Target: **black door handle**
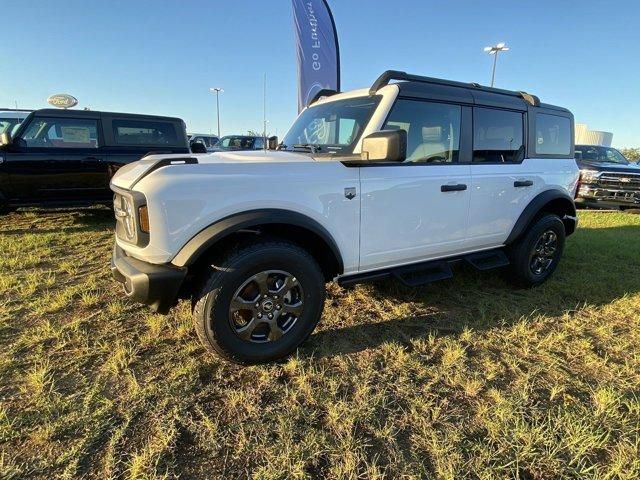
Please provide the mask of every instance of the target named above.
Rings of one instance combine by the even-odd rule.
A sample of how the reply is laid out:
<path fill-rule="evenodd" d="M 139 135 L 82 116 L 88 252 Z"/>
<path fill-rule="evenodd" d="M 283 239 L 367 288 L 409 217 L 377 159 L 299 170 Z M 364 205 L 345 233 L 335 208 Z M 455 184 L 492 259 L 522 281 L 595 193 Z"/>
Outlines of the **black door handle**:
<path fill-rule="evenodd" d="M 465 184 L 448 184 L 446 185 L 441 185 L 441 192 L 442 192 L 463 191 L 467 189 L 467 185 Z"/>
<path fill-rule="evenodd" d="M 519 187 L 526 187 L 534 185 L 532 180 L 519 180 L 514 182 L 514 187 L 518 188 Z"/>

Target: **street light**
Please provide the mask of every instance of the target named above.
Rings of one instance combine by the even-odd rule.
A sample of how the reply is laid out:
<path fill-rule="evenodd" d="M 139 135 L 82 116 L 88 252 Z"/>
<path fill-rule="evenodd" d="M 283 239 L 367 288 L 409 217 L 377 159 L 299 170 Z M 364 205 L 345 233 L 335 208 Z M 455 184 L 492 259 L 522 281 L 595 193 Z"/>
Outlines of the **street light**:
<path fill-rule="evenodd" d="M 508 51 L 510 48 L 505 46 L 505 43 L 501 42 L 494 46 L 486 47 L 485 46 L 484 51 L 494 56 L 493 68 L 492 72 L 491 87 L 495 86 L 494 85 L 496 65 L 497 61 L 498 53 L 504 51 Z"/>
<path fill-rule="evenodd" d="M 219 93 L 223 92 L 225 91 L 221 88 L 217 87 L 213 87 L 209 89 L 211 93 L 215 92 L 216 96 L 216 102 L 217 118 L 217 122 L 218 138 L 220 138 L 220 123 L 219 102 Z"/>

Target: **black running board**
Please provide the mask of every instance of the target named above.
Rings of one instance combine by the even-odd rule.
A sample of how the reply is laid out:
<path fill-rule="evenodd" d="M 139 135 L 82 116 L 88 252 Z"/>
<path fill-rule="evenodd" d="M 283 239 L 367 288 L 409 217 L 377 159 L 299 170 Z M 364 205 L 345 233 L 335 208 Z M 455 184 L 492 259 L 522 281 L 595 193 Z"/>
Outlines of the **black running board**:
<path fill-rule="evenodd" d="M 505 267 L 510 264 L 509 260 L 503 250 L 490 250 L 492 251 L 480 252 L 463 256 L 463 260 L 478 270 L 482 271 Z"/>
<path fill-rule="evenodd" d="M 502 249 L 496 249 L 487 251 L 474 253 L 446 259 L 424 262 L 416 264 L 350 275 L 338 278 L 337 282 L 341 286 L 350 286 L 359 283 L 372 282 L 392 277 L 410 287 L 415 287 L 446 279 L 453 278 L 451 264 L 463 261 L 480 271 L 484 271 L 508 266 L 510 262 Z"/>
<path fill-rule="evenodd" d="M 399 268 L 392 271 L 392 275 L 406 286 L 415 287 L 441 280 L 452 278 L 453 274 L 449 262 L 445 261 L 435 261 L 421 264 Z"/>

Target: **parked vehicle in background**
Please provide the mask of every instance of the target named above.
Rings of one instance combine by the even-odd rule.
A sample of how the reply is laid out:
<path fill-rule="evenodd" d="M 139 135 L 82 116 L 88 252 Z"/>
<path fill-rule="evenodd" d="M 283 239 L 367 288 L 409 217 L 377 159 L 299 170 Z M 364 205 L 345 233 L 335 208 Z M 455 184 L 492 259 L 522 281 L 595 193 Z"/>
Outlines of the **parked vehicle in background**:
<path fill-rule="evenodd" d="M 85 205 L 105 202 L 111 204 L 112 194 L 109 188 L 110 180 L 119 168 L 152 153 L 190 153 L 183 121 L 178 118 L 107 112 L 51 109 L 33 111 L 12 133 L 6 131 L 0 135 L 0 211 L 23 206 L 35 206 L 48 207 Z"/>
<path fill-rule="evenodd" d="M 580 181 L 576 201 L 576 205 L 600 208 L 638 208 L 640 204 L 640 166 L 627 160 L 623 154 L 615 148 L 592 145 L 575 145 L 575 157 L 580 170 Z"/>
<path fill-rule="evenodd" d="M 264 139 L 262 136 L 239 135 L 230 135 L 221 137 L 217 144 L 213 147 L 212 151 L 230 151 L 253 150 L 261 150 L 265 148 Z"/>
<path fill-rule="evenodd" d="M 205 149 L 209 152 L 214 151 L 213 147 L 216 145 L 219 139 L 217 136 L 204 134 L 188 134 L 190 146 L 193 146 L 194 143 L 200 143 L 204 145 Z"/>
<path fill-rule="evenodd" d="M 277 151 L 225 152 L 195 156 L 188 162 L 181 156 L 155 155 L 120 170 L 113 179 L 117 224 L 112 270 L 128 296 L 165 313 L 181 298 L 191 298 L 196 330 L 206 348 L 236 362 L 250 363 L 268 361 L 290 354 L 310 335 L 320 318 L 324 303 L 324 283 L 335 279 L 342 286 L 391 276 L 412 287 L 452 276 L 451 264 L 460 260 L 480 270 L 508 267 L 513 281 L 519 286 L 538 286 L 548 279 L 559 264 L 566 238 L 575 231 L 577 220 L 573 199 L 579 175 L 573 152 L 573 115 L 566 109 L 542 103 L 534 95 L 387 71 L 370 88 L 337 94 L 315 101 L 299 115 Z"/>
<path fill-rule="evenodd" d="M 30 110 L 8 109 L 0 109 L 0 134 L 7 132 L 12 133 L 15 129 L 32 111 Z"/>

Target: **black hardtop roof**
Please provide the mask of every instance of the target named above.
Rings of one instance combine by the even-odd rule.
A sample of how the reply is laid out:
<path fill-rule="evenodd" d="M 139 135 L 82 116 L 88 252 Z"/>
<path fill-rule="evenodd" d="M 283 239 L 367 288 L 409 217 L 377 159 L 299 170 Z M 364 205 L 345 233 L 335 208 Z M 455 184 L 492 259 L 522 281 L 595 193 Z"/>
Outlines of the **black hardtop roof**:
<path fill-rule="evenodd" d="M 140 118 L 161 120 L 182 121 L 182 119 L 178 117 L 163 116 L 120 112 L 109 112 L 89 110 L 62 109 L 52 108 L 47 108 L 45 109 L 39 109 L 34 111 L 35 114 L 40 115 L 46 115 L 62 117 L 66 116 L 75 117 L 94 117 L 110 116 L 125 117 Z"/>
<path fill-rule="evenodd" d="M 473 104 L 525 110 L 530 106 L 570 113 L 569 109 L 540 102 L 539 98 L 525 92 L 508 90 L 484 86 L 474 83 L 469 83 L 415 75 L 393 70 L 387 70 L 371 86 L 369 93 L 373 95 L 381 88 L 387 85 L 392 81 L 397 81 L 401 95 L 430 98 L 439 97 L 443 100 L 455 100 Z"/>

